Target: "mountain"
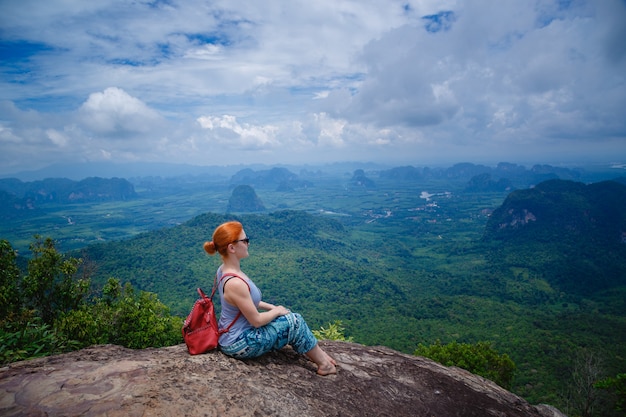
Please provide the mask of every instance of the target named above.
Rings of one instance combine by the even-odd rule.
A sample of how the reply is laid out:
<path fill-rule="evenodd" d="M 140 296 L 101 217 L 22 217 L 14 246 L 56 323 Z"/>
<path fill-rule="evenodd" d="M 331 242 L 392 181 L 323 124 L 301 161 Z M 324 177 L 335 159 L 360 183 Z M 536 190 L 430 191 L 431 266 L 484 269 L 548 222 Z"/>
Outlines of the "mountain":
<path fill-rule="evenodd" d="M 25 215 L 29 215 L 33 213 L 37 213 L 39 211 L 31 200 L 23 198 L 16 197 L 15 194 L 0 189 L 0 219 L 8 220 L 11 219 L 19 218 Z"/>
<path fill-rule="evenodd" d="M 206 165 L 202 166 L 186 164 L 151 162 L 130 162 L 126 163 L 104 162 L 86 162 L 82 163 L 70 163 L 56 164 L 35 170 L 1 174 L 0 178 L 18 178 L 23 181 L 33 181 L 45 178 L 68 178 L 74 180 L 79 180 L 89 177 L 102 177 L 106 178 L 115 177 L 131 178 L 150 177 L 157 177 L 168 178 L 184 176 L 195 176 L 226 179 L 244 169 L 250 169 L 262 171 L 268 170 L 268 165 L 264 164 L 214 165 Z M 380 164 L 356 162 L 342 162 L 336 163 L 316 165 L 292 166 L 281 164 L 281 166 L 288 166 L 292 168 L 304 168 L 310 170 L 322 170 L 335 173 L 351 171 L 356 168 L 379 169 Z"/>
<path fill-rule="evenodd" d="M 556 242 L 573 239 L 596 245 L 621 247 L 626 233 L 626 186 L 616 181 L 605 181 L 587 185 L 578 182 L 562 180 L 550 180 L 539 184 L 534 188 L 515 191 L 509 194 L 501 206 L 494 211 L 486 226 L 485 239 L 519 243 L 534 241 Z"/>
<path fill-rule="evenodd" d="M 357 189 L 362 188 L 367 190 L 371 190 L 376 188 L 375 182 L 366 176 L 364 170 L 360 169 L 354 171 L 353 175 L 348 184 L 351 189 Z"/>
<path fill-rule="evenodd" d="M 300 179 L 298 175 L 295 174 L 286 168 L 280 167 L 276 167 L 269 169 L 256 171 L 250 168 L 247 168 L 239 171 L 231 177 L 230 181 L 231 185 L 248 185 L 261 188 L 270 187 L 282 191 L 292 191 L 299 188 L 311 187 L 313 184 L 309 181 Z"/>
<path fill-rule="evenodd" d="M 134 186 L 125 179 L 117 178 L 106 179 L 94 177 L 90 177 L 79 181 L 74 181 L 64 178 L 52 178 L 30 182 L 23 182 L 14 178 L 0 179 L 0 219 L 13 219 L 37 214 L 41 214 L 41 210 L 46 204 L 53 203 L 59 204 L 82 203 L 109 201 L 123 201 L 132 199 L 137 197 Z"/>
<path fill-rule="evenodd" d="M 471 178 L 466 187 L 465 191 L 472 192 L 498 192 L 509 191 L 514 188 L 511 182 L 508 178 L 501 178 L 497 181 L 492 180 L 491 174 L 487 173 L 482 173 Z"/>
<path fill-rule="evenodd" d="M 501 247 L 496 253 L 506 263 L 515 258 L 524 260 L 525 266 L 545 276 L 547 280 L 563 290 L 581 294 L 586 294 L 626 284 L 626 186 L 616 181 L 605 181 L 588 185 L 578 182 L 563 180 L 547 180 L 530 189 L 517 190 L 509 194 L 501 206 L 493 212 L 486 226 L 483 240 Z"/>
<path fill-rule="evenodd" d="M 535 406 L 489 381 L 458 368 L 448 368 L 424 358 L 402 354 L 384 347 L 368 347 L 351 343 L 322 341 L 325 350 L 339 362 L 338 375 L 318 377 L 312 364 L 288 347 L 260 358 L 243 361 L 230 358 L 218 351 L 192 356 L 187 353 L 185 344 L 157 349 L 132 350 L 112 345 L 100 345 L 65 354 L 15 363 L 0 369 L 0 414 L 6 417 L 27 415 L 65 416 L 70 415 L 93 416 L 107 415 L 200 416 L 248 416 L 257 415 L 293 417 L 355 416 L 474 417 L 498 416 L 519 417 L 565 417 L 556 408 L 545 405 Z"/>
<path fill-rule="evenodd" d="M 425 177 L 423 169 L 410 166 L 403 166 L 401 167 L 396 167 L 386 170 L 381 171 L 379 174 L 380 178 L 387 179 L 405 181 L 416 181 L 421 179 Z"/>
<path fill-rule="evenodd" d="M 236 212 L 243 213 L 258 212 L 265 211 L 265 207 L 260 199 L 252 187 L 248 185 L 239 185 L 233 189 L 227 208 L 227 213 L 231 213 Z"/>
<path fill-rule="evenodd" d="M 469 180 L 468 191 L 493 191 L 510 190 L 514 188 L 526 188 L 550 179 L 559 179 L 581 181 L 584 177 L 591 181 L 602 179 L 611 178 L 615 175 L 609 170 L 599 173 L 587 171 L 581 168 L 572 168 L 556 167 L 549 165 L 533 165 L 530 169 L 517 164 L 502 162 L 493 167 L 466 162 L 455 164 L 447 168 L 418 168 L 411 166 L 404 166 L 381 170 L 379 174 L 380 178 L 404 181 L 412 181 L 426 179 Z"/>
<path fill-rule="evenodd" d="M 121 177 L 125 178 L 154 176 L 171 177 L 186 175 L 211 175 L 226 176 L 230 175 L 239 168 L 218 166 L 197 166 L 185 164 L 163 163 L 144 163 L 140 162 L 128 163 L 96 162 L 78 163 L 55 164 L 38 170 L 17 172 L 10 175 L 23 181 L 34 181 L 46 178 L 68 178 L 77 181 L 89 177 Z"/>
<path fill-rule="evenodd" d="M 13 194 L 19 199 L 36 203 L 66 203 L 125 200 L 135 198 L 137 195 L 132 184 L 125 179 L 115 177 L 108 179 L 96 177 L 90 177 L 79 181 L 74 181 L 64 178 L 50 178 L 43 180 L 28 182 L 23 182 L 15 178 L 5 179 L 0 179 L 0 190 Z"/>

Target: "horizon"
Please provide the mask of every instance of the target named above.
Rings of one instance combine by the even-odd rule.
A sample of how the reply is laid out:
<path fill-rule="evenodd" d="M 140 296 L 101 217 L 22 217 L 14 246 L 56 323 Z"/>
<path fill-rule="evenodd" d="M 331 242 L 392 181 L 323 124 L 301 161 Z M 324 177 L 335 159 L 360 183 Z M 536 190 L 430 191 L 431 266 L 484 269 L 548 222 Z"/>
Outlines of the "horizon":
<path fill-rule="evenodd" d="M 483 166 L 494 169 L 501 164 L 511 164 L 529 170 L 539 166 L 547 166 L 559 169 L 579 170 L 589 173 L 595 172 L 614 173 L 617 177 L 626 172 L 626 164 L 605 163 L 577 164 L 568 164 L 564 163 L 556 164 L 536 162 L 518 163 L 507 161 L 500 161 L 492 163 L 479 163 L 461 160 L 449 163 L 419 164 L 383 164 L 370 161 L 346 161 L 316 164 L 299 164 L 287 163 L 265 164 L 261 163 L 228 165 L 196 165 L 180 163 L 156 162 L 105 162 L 65 164 L 54 164 L 35 170 L 18 171 L 0 175 L 0 179 L 17 179 L 23 182 L 29 182 L 55 178 L 65 178 L 76 181 L 91 177 L 111 178 L 115 177 L 126 178 L 137 178 L 155 176 L 166 178 L 205 174 L 211 170 L 220 169 L 220 177 L 231 176 L 244 169 L 251 169 L 257 172 L 274 168 L 298 169 L 300 170 L 313 169 L 332 174 L 338 171 L 362 169 L 367 172 L 411 166 L 418 169 L 423 168 L 448 169 L 461 164 L 469 164 L 477 166 Z"/>
<path fill-rule="evenodd" d="M 93 163 L 184 163 L 203 166 L 268 165 L 325 165 L 350 160 L 389 165 L 439 166 L 459 161 L 488 165 L 502 161 L 525 165 L 525 161 L 556 165 L 626 164 L 626 19 L 626 3 L 622 0 L 589 1 L 490 2 L 459 0 L 424 0 L 356 2 L 349 0 L 324 0 L 312 3 L 189 0 L 122 3 L 109 0 L 98 2 L 25 0 L 0 4 L 0 176 L 42 169 L 54 164 Z"/>

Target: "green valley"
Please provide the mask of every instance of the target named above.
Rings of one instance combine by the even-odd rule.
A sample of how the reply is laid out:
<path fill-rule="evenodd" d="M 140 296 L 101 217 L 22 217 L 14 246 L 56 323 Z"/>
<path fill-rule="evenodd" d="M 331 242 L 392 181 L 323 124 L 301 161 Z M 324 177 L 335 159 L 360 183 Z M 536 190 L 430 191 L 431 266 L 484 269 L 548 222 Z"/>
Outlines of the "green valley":
<path fill-rule="evenodd" d="M 575 181 L 542 181 L 559 175 L 522 173 L 502 182 L 492 171 L 493 180 L 476 166 L 463 165 L 463 174 L 453 175 L 448 170 L 440 175 L 408 169 L 325 174 L 321 172 L 300 173 L 307 182 L 268 184 L 268 180 L 251 185 L 266 208 L 265 212 L 224 214 L 233 188 L 238 184 L 220 179 L 171 184 L 164 180 L 136 183 L 137 198 L 126 201 L 47 206 L 47 216 L 23 218 L 12 226 L 3 225 L 3 237 L 17 237 L 16 248 L 41 226 L 39 233 L 58 240 L 62 249 L 81 259 L 92 272 L 94 288 L 102 288 L 111 276 L 154 294 L 178 316 L 186 316 L 195 300 L 197 286 L 209 290 L 220 259 L 205 255 L 202 246 L 217 225 L 232 218 L 242 221 L 250 239 L 250 256 L 242 265 L 263 291 L 264 299 L 302 313 L 314 329 L 340 320 L 347 337 L 365 345 L 383 345 L 412 354 L 420 344 L 490 342 L 498 352 L 507 353 L 517 366 L 511 390 L 535 403 L 566 404 L 577 357 L 590 353 L 601 358 L 607 377 L 626 372 L 626 245 L 623 240 L 626 186 L 614 181 L 591 187 Z M 77 220 L 74 225 L 45 226 L 50 214 L 63 212 Z M 520 224 L 515 213 L 521 213 L 530 227 L 514 228 L 502 225 Z"/>

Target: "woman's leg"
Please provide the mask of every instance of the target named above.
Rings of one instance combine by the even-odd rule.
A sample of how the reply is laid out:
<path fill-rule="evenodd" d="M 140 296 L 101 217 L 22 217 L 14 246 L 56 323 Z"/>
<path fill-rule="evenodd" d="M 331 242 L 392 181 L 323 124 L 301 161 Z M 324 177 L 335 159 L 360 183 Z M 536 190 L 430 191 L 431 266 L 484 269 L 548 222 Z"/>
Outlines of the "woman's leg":
<path fill-rule="evenodd" d="M 230 346 L 222 347 L 222 351 L 230 356 L 243 359 L 257 357 L 267 352 L 280 349 L 289 343 L 297 353 L 304 354 L 312 361 L 318 365 L 318 374 L 327 375 L 336 373 L 336 362 L 318 345 L 317 340 L 300 314 L 296 313 L 292 313 L 279 317 L 261 328 L 248 330 L 239 340 Z"/>
<path fill-rule="evenodd" d="M 325 376 L 336 373 L 336 361 L 329 356 L 319 345 L 316 338 L 312 333 L 301 315 L 297 313 L 292 313 L 288 316 L 293 319 L 293 325 L 290 332 L 289 344 L 299 353 L 303 353 L 312 361 L 317 364 L 318 368 L 317 374 Z"/>
<path fill-rule="evenodd" d="M 316 343 L 315 347 L 305 354 L 309 359 L 318 365 L 317 373 L 322 376 L 324 376 L 337 373 L 336 366 L 336 362 Z"/>
<path fill-rule="evenodd" d="M 295 313 L 291 313 L 286 315 L 278 317 L 271 322 L 264 326 L 247 330 L 240 336 L 236 342 L 228 346 L 221 346 L 221 350 L 228 355 L 241 359 L 258 357 L 268 352 L 278 350 L 287 345 L 291 345 L 297 353 L 304 354 L 312 349 L 317 345 L 317 341 L 300 314 Z"/>

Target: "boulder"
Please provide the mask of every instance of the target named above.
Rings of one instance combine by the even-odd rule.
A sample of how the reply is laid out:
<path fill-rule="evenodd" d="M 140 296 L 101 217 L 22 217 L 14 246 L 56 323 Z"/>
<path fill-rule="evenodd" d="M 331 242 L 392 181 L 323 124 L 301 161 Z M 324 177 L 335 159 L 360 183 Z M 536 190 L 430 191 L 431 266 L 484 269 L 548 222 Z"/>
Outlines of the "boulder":
<path fill-rule="evenodd" d="M 100 345 L 69 353 L 14 363 L 0 369 L 0 415 L 5 416 L 228 416 L 347 416 L 486 417 L 490 416 L 525 417 L 555 416 L 558 411 L 546 406 L 536 407 L 492 382 L 461 369 L 443 366 L 425 358 L 405 354 L 383 347 L 368 347 L 353 343 L 322 341 L 320 345 L 339 362 L 338 374 L 324 377 L 317 376 L 315 365 L 288 347 L 257 359 L 241 361 L 231 358 L 218 351 L 194 356 L 189 355 L 184 344 L 156 349 L 133 350 L 113 345 Z"/>

